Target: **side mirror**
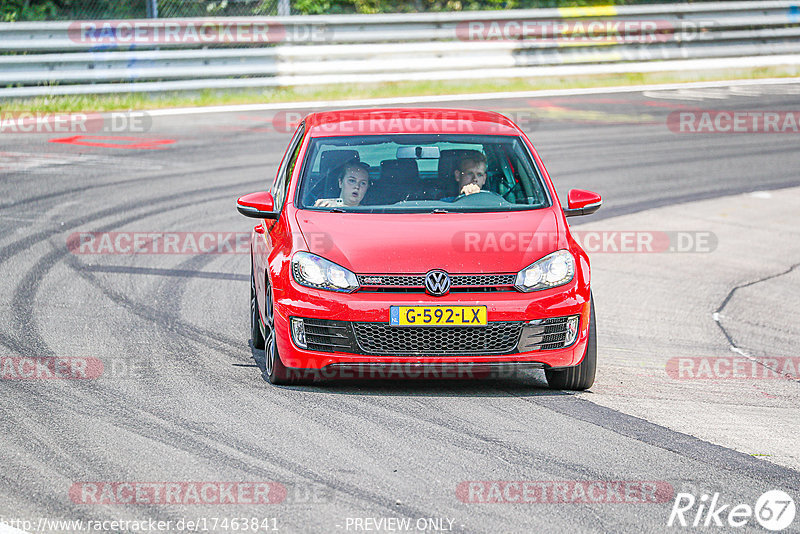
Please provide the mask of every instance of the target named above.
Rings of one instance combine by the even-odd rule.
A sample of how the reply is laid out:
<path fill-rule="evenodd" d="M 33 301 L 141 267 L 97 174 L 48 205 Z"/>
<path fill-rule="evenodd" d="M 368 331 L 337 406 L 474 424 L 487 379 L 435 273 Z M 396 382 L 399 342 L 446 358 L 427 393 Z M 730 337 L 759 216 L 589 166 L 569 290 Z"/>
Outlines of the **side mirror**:
<path fill-rule="evenodd" d="M 274 211 L 274 200 L 273 195 L 269 192 L 256 192 L 240 197 L 237 201 L 237 209 L 241 214 L 251 218 L 268 219 L 278 219 L 279 213 Z"/>
<path fill-rule="evenodd" d="M 575 189 L 568 191 L 568 208 L 563 210 L 567 217 L 592 214 L 598 210 L 602 204 L 602 197 L 598 194 L 590 191 Z"/>

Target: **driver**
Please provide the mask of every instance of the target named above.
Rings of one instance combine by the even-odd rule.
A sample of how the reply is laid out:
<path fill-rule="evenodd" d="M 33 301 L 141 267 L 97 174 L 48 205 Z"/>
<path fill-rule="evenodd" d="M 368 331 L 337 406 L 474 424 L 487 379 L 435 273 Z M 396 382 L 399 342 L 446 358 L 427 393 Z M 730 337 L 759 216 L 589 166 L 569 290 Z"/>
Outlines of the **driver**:
<path fill-rule="evenodd" d="M 487 162 L 484 154 L 476 151 L 474 154 L 470 154 L 462 158 L 459 162 L 454 172 L 454 176 L 459 188 L 459 195 L 468 195 L 479 192 L 485 184 L 487 177 Z"/>
<path fill-rule="evenodd" d="M 481 152 L 477 151 L 469 151 L 469 153 L 460 159 L 454 171 L 454 177 L 459 189 L 459 194 L 455 197 L 448 197 L 440 200 L 444 202 L 453 202 L 458 198 L 468 195 L 480 192 L 486 182 L 487 176 L 487 163 L 485 155 Z"/>
<path fill-rule="evenodd" d="M 360 204 L 369 188 L 369 166 L 362 162 L 352 161 L 344 165 L 343 172 L 338 181 L 340 189 L 340 197 L 333 199 L 318 199 L 313 206 L 317 207 L 328 207 L 345 206 L 352 207 Z"/>

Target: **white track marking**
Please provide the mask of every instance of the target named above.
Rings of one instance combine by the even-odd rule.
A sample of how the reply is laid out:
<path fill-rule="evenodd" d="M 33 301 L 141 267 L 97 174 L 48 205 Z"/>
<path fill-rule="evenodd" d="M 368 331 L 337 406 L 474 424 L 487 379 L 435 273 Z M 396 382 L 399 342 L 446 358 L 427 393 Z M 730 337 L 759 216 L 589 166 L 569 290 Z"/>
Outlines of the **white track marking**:
<path fill-rule="evenodd" d="M 141 168 L 151 170 L 160 170 L 166 167 L 163 164 L 140 158 L 135 159 L 110 156 L 104 156 L 84 154 L 50 153 L 33 153 L 6 151 L 0 151 L 0 172 L 12 172 L 27 171 L 35 169 L 40 170 L 57 169 L 64 165 L 101 166 L 113 167 L 115 165 L 124 165 L 129 168 Z"/>
<path fill-rule="evenodd" d="M 791 83 L 784 85 L 733 85 L 723 88 L 682 88 L 671 90 L 650 90 L 643 93 L 646 98 L 691 101 L 700 101 L 710 99 L 725 99 L 731 97 L 759 97 L 765 95 L 793 95 L 800 94 L 800 85 Z"/>
<path fill-rule="evenodd" d="M 608 87 L 489 93 L 382 98 L 305 102 L 294 102 L 179 108 L 151 110 L 146 112 L 152 116 L 169 116 L 216 113 L 332 108 L 341 108 L 446 102 L 508 99 L 589 95 L 701 88 L 716 88 L 737 86 L 782 85 L 800 84 L 800 78 L 771 78 L 766 79 L 731 80 L 721 81 Z"/>
<path fill-rule="evenodd" d="M 99 158 L 95 156 L 60 154 L 55 154 L 12 152 L 4 151 L 0 153 L 0 171 L 24 171 L 43 167 L 58 166 L 90 162 Z"/>

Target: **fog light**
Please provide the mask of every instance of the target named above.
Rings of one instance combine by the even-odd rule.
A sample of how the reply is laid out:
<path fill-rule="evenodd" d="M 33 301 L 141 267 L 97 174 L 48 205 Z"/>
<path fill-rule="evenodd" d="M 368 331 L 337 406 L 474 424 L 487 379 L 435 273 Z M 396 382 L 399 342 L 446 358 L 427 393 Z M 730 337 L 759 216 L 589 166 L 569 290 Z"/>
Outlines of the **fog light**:
<path fill-rule="evenodd" d="M 306 337 L 303 319 L 299 318 L 293 317 L 290 322 L 291 322 L 291 331 L 293 340 L 295 345 L 303 349 L 307 349 Z"/>
<path fill-rule="evenodd" d="M 523 324 L 520 340 L 517 347 L 519 352 L 524 352 L 542 350 L 557 350 L 569 347 L 576 341 L 579 330 L 579 315 L 530 320 Z"/>
<path fill-rule="evenodd" d="M 577 315 L 568 317 L 566 324 L 566 335 L 564 343 L 565 347 L 569 346 L 574 342 L 577 337 L 578 331 L 579 317 L 580 316 Z"/>

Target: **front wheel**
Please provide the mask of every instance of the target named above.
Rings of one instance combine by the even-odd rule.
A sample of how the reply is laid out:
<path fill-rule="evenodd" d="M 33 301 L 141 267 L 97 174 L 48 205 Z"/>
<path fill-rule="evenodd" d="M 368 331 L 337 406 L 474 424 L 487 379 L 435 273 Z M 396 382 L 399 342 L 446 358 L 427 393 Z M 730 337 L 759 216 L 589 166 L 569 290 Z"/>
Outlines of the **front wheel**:
<path fill-rule="evenodd" d="M 576 366 L 565 369 L 545 369 L 545 373 L 548 385 L 551 389 L 570 390 L 584 390 L 590 388 L 593 384 L 595 379 L 597 359 L 596 330 L 594 305 L 592 297 L 590 307 L 590 317 L 587 347 L 581 363 Z"/>
<path fill-rule="evenodd" d="M 254 272 L 251 259 L 250 311 L 251 329 L 251 338 L 254 348 L 258 350 L 263 350 L 265 347 L 265 340 L 263 332 L 263 325 L 258 308 L 258 303 L 255 282 Z"/>
<path fill-rule="evenodd" d="M 271 289 L 268 287 L 266 293 L 266 301 L 268 328 L 266 346 L 265 368 L 264 375 L 271 384 L 278 385 L 298 385 L 310 383 L 314 380 L 301 375 L 305 370 L 299 369 L 287 368 L 283 363 L 278 352 L 274 324 L 274 315 Z"/>

